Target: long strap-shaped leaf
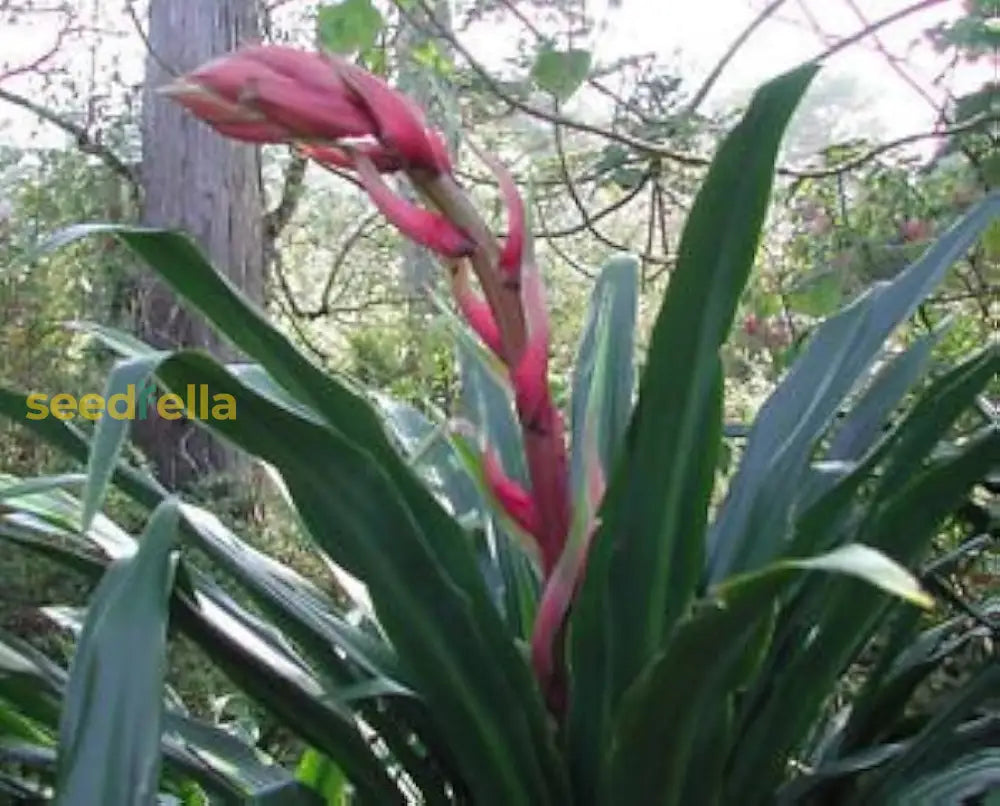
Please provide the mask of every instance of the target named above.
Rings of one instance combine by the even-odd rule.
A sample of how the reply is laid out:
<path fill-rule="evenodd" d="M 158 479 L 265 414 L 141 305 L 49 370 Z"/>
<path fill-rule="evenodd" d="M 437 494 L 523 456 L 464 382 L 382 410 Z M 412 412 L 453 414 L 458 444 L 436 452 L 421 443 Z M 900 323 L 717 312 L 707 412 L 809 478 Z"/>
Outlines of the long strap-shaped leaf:
<path fill-rule="evenodd" d="M 646 802 L 649 793 L 656 793 L 656 802 L 665 806 L 681 805 L 687 779 L 701 777 L 704 771 L 688 764 L 700 727 L 729 708 L 729 699 L 736 687 L 754 673 L 767 639 L 773 602 L 799 571 L 815 570 L 849 575 L 926 605 L 929 599 L 912 576 L 880 553 L 857 543 L 809 560 L 786 560 L 752 576 L 732 580 L 688 619 L 682 621 L 673 638 L 644 671 L 625 696 L 608 757 L 599 802 L 605 805 Z"/>
<path fill-rule="evenodd" d="M 784 127 L 817 69 L 808 65 L 772 81 L 757 92 L 743 120 L 722 144 L 692 209 L 680 246 L 679 258 L 653 332 L 639 396 L 619 466 L 608 491 L 571 628 L 572 686 L 570 738 L 573 774 L 581 804 L 590 801 L 596 788 L 595 776 L 607 747 L 610 717 L 625 689 L 657 651 L 688 603 L 702 574 L 707 509 L 714 477 L 722 417 L 720 348 L 730 329 L 736 306 L 753 264 L 772 185 L 775 160 Z"/>
<path fill-rule="evenodd" d="M 392 482 L 367 453 L 335 431 L 302 416 L 242 383 L 219 364 L 202 353 L 180 352 L 165 358 L 153 351 L 128 363 L 145 360 L 167 387 L 182 390 L 190 384 L 207 386 L 215 394 L 230 394 L 237 400 L 236 419 L 211 421 L 214 430 L 280 469 L 305 524 L 319 544 L 339 563 L 368 584 L 382 624 L 430 704 L 441 729 L 453 742 L 465 779 L 484 803 L 527 799 L 541 803 L 548 802 L 547 789 L 525 715 L 526 704 L 517 700 L 484 641 L 467 597 L 460 596 L 427 545 L 427 534 L 411 513 Z M 127 422 L 106 418 L 99 421 L 94 453 L 104 439 L 121 442 L 116 433 Z"/>
<path fill-rule="evenodd" d="M 505 740 L 510 752 L 522 757 L 510 772 L 523 782 L 534 779 L 529 789 L 540 787 L 541 802 L 562 797 L 567 781 L 529 668 L 508 635 L 480 577 L 473 552 L 463 532 L 394 449 L 375 411 L 361 396 L 311 363 L 222 275 L 214 271 L 194 245 L 183 236 L 161 231 L 106 225 L 92 225 L 69 229 L 51 241 L 53 246 L 94 233 L 113 234 L 148 262 L 172 288 L 198 308 L 231 342 L 263 366 L 290 395 L 321 417 L 344 450 L 360 452 L 368 458 L 368 470 L 394 486 L 393 496 L 421 528 L 420 551 L 436 570 L 435 577 L 448 593 L 436 591 L 427 602 L 439 596 L 461 602 L 466 624 L 475 625 L 478 645 L 475 657 L 482 667 L 490 666 L 488 674 L 511 707 L 505 719 L 520 726 Z M 313 519 L 319 518 L 329 491 L 305 494 L 300 485 L 298 504 Z M 503 798 L 501 787 L 490 797 Z M 474 744 L 468 744 L 468 753 L 475 754 Z M 492 694 L 485 701 L 497 702 Z"/>
<path fill-rule="evenodd" d="M 780 628 L 764 672 L 742 699 L 727 777 L 728 795 L 748 804 L 768 803 L 784 774 L 785 761 L 804 738 L 837 679 L 855 659 L 886 611 L 886 601 L 875 593 L 834 579 L 825 586 L 815 588 L 801 601 L 793 599 L 797 611 L 782 614 L 783 619 L 800 629 Z M 987 430 L 964 446 L 956 455 L 940 460 L 915 476 L 908 485 L 883 504 L 857 533 L 859 537 L 908 566 L 919 561 L 943 518 L 947 516 L 995 461 L 1000 444 L 1000 433 Z M 790 647 L 795 651 L 782 657 L 782 653 Z"/>
<path fill-rule="evenodd" d="M 604 380 L 606 388 L 599 390 L 603 400 L 600 412 L 600 423 L 595 425 L 596 449 L 605 478 L 611 477 L 614 460 L 618 457 L 632 411 L 635 374 L 635 337 L 638 301 L 638 261 L 632 256 L 621 256 L 609 260 L 602 270 L 594 287 L 589 303 L 586 322 L 574 366 L 572 385 L 571 431 L 573 451 L 571 458 L 571 490 L 578 490 L 583 485 L 585 430 L 586 418 L 598 353 L 607 351 L 607 375 Z M 599 324 L 602 316 L 607 317 L 607 345 L 598 344 Z"/>
<path fill-rule="evenodd" d="M 351 779 L 362 803 L 380 804 L 402 803 L 402 794 L 359 731 L 355 714 L 340 701 L 341 691 L 324 688 L 287 645 L 284 636 L 231 600 L 193 568 L 185 569 L 191 585 L 182 593 L 177 585 L 170 612 L 179 629 L 211 656 L 213 663 L 250 696 L 267 708 L 277 719 L 318 748 L 338 758 Z M 135 543 L 108 542 L 106 536 L 95 534 L 101 515 L 87 533 L 76 533 L 76 514 L 80 509 L 79 501 L 67 508 L 62 496 L 50 492 L 48 507 L 34 497 L 19 499 L 0 523 L 0 536 L 91 579 L 100 579 L 106 565 L 92 549 L 111 550 L 113 557 L 128 558 L 134 553 Z M 172 752 L 168 741 L 168 757 L 178 764 L 184 759 Z M 7 522 L 18 514 L 17 528 Z"/>
<path fill-rule="evenodd" d="M 168 499 L 153 513 L 134 556 L 113 564 L 94 593 L 72 665 L 60 724 L 58 803 L 64 806 L 88 806 L 99 803 L 144 805 L 152 801 L 158 788 L 161 761 L 160 744 L 168 614 L 176 560 L 175 541 L 178 514 L 176 500 Z"/>
<path fill-rule="evenodd" d="M 889 334 L 914 311 L 921 300 L 939 283 L 953 263 L 962 256 L 1000 212 L 1000 192 L 994 192 L 972 209 L 914 263 L 890 282 L 878 284 L 818 328 L 804 352 L 762 408 L 752 428 L 743 459 L 710 534 L 710 577 L 713 582 L 766 563 L 780 553 L 800 491 L 800 481 L 819 437 L 825 432 L 841 403 L 877 355 Z"/>

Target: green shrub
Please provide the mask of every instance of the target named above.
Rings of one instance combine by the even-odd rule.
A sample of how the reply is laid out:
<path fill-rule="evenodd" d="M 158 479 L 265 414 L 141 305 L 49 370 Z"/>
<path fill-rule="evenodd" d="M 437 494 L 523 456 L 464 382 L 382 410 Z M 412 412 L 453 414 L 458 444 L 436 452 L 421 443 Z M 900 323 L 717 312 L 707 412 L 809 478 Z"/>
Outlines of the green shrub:
<path fill-rule="evenodd" d="M 1000 365 L 996 344 L 926 378 L 934 333 L 885 361 L 885 342 L 1000 211 L 1000 195 L 988 196 L 905 270 L 865 293 L 817 328 L 750 427 L 721 504 L 712 507 L 723 441 L 721 347 L 754 259 L 782 131 L 815 69 L 807 66 L 765 85 L 718 152 L 691 213 L 638 383 L 633 362 L 636 266 L 629 257 L 612 260 L 597 283 L 572 382 L 566 441 L 538 364 L 544 369 L 544 315 L 531 297 L 530 244 L 519 298 L 489 299 L 493 320 L 458 297 L 469 325 L 455 320 L 465 422 L 444 428 L 403 403 L 366 395 L 312 365 L 179 235 L 120 227 L 82 226 L 59 240 L 112 232 L 256 363 L 225 366 L 198 351 L 160 352 L 98 325 L 89 332 L 123 356 L 108 380 L 107 396 L 154 375 L 167 390 L 202 384 L 238 400 L 237 418 L 203 423 L 277 470 L 303 527 L 353 598 L 349 606 L 245 543 L 206 510 L 179 501 L 120 457 L 128 422 L 103 417 L 89 442 L 64 421 L 29 421 L 36 432 L 87 465 L 87 475 L 3 482 L 0 536 L 26 550 L 54 558 L 96 583 L 69 674 L 15 638 L 0 644 L 0 723 L 7 790 L 57 789 L 63 803 L 140 803 L 167 791 L 192 804 L 212 798 L 305 802 L 521 804 L 913 802 L 923 791 L 970 797 L 996 782 L 997 758 L 989 746 L 1000 666 L 986 662 L 927 718 L 905 711 L 913 689 L 953 652 L 920 627 L 918 608 L 934 602 L 916 578 L 937 533 L 994 465 L 1000 438 L 996 424 L 969 412 Z M 190 638 L 242 690 L 310 747 L 296 771 L 283 768 L 231 734 L 202 725 L 163 691 L 164 651 L 170 631 Z M 411 175 L 448 215 L 435 246 L 471 257 L 485 287 L 511 251 L 486 241 L 462 242 L 477 222 L 443 175 L 425 173 Z M 137 541 L 99 513 L 111 483 L 152 513 Z M 259 614 L 242 606 L 186 557 L 196 550 L 243 587 Z M 372 183 L 379 207 L 422 238 L 427 218 L 395 208 Z M 25 396 L 9 390 L 0 396 L 0 411 L 23 418 Z M 853 691 L 844 692 L 841 681 L 860 662 L 868 668 Z M 531 363 L 510 346 L 525 322 Z M 552 529 L 562 495 L 568 500 L 566 530 Z"/>

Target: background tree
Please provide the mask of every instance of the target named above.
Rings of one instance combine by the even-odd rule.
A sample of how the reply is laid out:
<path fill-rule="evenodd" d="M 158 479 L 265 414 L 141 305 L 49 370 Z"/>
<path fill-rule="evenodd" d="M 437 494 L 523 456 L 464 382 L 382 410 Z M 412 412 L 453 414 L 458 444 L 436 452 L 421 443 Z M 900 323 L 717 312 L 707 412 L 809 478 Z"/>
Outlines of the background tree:
<path fill-rule="evenodd" d="M 244 43 L 258 40 L 260 30 L 256 4 L 242 0 L 209 0 L 193 3 L 177 0 L 151 0 L 149 10 L 148 47 L 142 121 L 143 224 L 183 230 L 191 234 L 225 273 L 251 299 L 262 305 L 264 286 L 264 238 L 260 156 L 257 148 L 217 138 L 208 128 L 186 116 L 157 90 L 172 77 Z M 212 471 L 233 470 L 235 461 L 230 451 L 186 420 L 165 420 L 155 416 L 140 424 L 139 439 L 162 481 L 172 488 L 182 487 Z M 204 347 L 222 358 L 235 358 L 200 318 L 181 305 L 173 294 L 147 276 L 142 278 L 135 311 L 138 334 L 157 347 Z"/>

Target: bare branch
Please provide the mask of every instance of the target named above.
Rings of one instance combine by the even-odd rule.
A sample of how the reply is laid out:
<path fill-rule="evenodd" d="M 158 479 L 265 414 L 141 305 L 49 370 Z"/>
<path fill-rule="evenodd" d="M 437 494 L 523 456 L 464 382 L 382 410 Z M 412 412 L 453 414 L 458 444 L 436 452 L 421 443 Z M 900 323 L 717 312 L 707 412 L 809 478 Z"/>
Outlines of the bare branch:
<path fill-rule="evenodd" d="M 887 26 L 915 13 L 922 11 L 949 1 L 950 0 L 921 0 L 867 25 L 858 31 L 837 41 L 817 56 L 813 61 L 822 62 L 844 49 L 855 44 Z"/>
<path fill-rule="evenodd" d="M 873 42 L 890 67 L 905 83 L 925 100 L 936 113 L 941 113 L 938 103 L 899 63 L 899 59 L 890 54 L 887 48 L 877 33 L 873 32 L 871 36 Z M 867 27 L 870 23 L 862 10 L 854 0 L 844 0 L 858 19 L 861 24 Z"/>
<path fill-rule="evenodd" d="M 508 106 L 532 117 L 568 129 L 590 134 L 626 146 L 647 157 L 666 159 L 682 165 L 702 167 L 711 163 L 708 157 L 681 152 L 630 134 L 568 118 L 560 114 L 537 107 L 510 94 L 472 55 L 450 30 L 437 19 L 427 0 L 415 0 L 438 35 L 460 54 L 496 97 Z M 871 23 L 855 33 L 841 39 L 824 50 L 812 61 L 819 62 L 870 36 L 875 32 L 910 15 L 942 3 L 948 0 L 921 0 Z M 940 136 L 938 131 L 908 136 L 881 146 L 865 159 L 861 160 L 861 164 L 884 152 L 905 144 Z M 785 167 L 777 171 L 784 176 L 803 178 L 831 175 L 848 168 L 825 169 L 821 171 L 801 171 Z M 406 14 L 399 1 L 393 0 L 401 14 Z M 850 167 L 858 167 L 851 160 Z"/>
<path fill-rule="evenodd" d="M 614 249 L 622 251 L 628 251 L 627 247 L 609 238 L 595 226 L 594 222 L 579 194 L 572 176 L 569 170 L 564 149 L 561 128 L 557 125 L 553 126 L 556 150 L 564 182 L 571 199 L 578 212 L 587 231 L 598 241 Z M 648 182 L 651 174 L 647 171 L 638 183 L 640 191 Z M 662 262 L 650 255 L 644 256 L 651 262 Z"/>
<path fill-rule="evenodd" d="M 308 163 L 308 159 L 300 154 L 294 152 L 284 174 L 281 195 L 277 205 L 265 214 L 264 221 L 264 232 L 266 237 L 272 241 L 278 238 L 293 216 L 304 191 L 304 182 Z"/>
<path fill-rule="evenodd" d="M 759 13 L 732 43 L 696 92 L 688 105 L 687 112 L 693 115 L 707 96 L 730 62 L 757 29 L 761 25 L 777 11 L 788 0 L 772 0 L 772 2 Z"/>
<path fill-rule="evenodd" d="M 97 157 L 114 172 L 130 183 L 137 198 L 141 187 L 140 181 L 133 168 L 127 164 L 88 130 L 65 117 L 22 96 L 0 88 L 0 99 L 31 112 L 43 120 L 61 129 L 73 137 L 78 148 L 84 153 Z"/>
<path fill-rule="evenodd" d="M 58 31 L 51 47 L 29 63 L 12 68 L 0 73 L 0 82 L 21 75 L 36 71 L 57 54 L 64 42 L 67 36 L 77 33 L 82 29 L 67 25 L 63 25 Z"/>
<path fill-rule="evenodd" d="M 798 179 L 823 178 L 835 176 L 859 168 L 883 154 L 901 147 L 925 140 L 944 138 L 971 131 L 988 122 L 1000 122 L 1000 113 L 982 113 L 964 121 L 960 124 L 938 128 L 934 130 L 903 136 L 894 140 L 882 143 L 856 157 L 825 168 L 796 170 L 788 169 L 779 169 L 779 173 Z"/>
<path fill-rule="evenodd" d="M 638 196 L 650 178 L 650 173 L 646 172 L 635 186 L 620 198 L 593 214 L 589 214 L 579 223 L 558 229 L 537 231 L 533 233 L 533 237 L 549 239 L 566 237 L 577 234 L 586 230 L 591 226 L 616 211 L 626 206 Z M 574 180 L 574 185 L 580 185 L 580 180 Z"/>

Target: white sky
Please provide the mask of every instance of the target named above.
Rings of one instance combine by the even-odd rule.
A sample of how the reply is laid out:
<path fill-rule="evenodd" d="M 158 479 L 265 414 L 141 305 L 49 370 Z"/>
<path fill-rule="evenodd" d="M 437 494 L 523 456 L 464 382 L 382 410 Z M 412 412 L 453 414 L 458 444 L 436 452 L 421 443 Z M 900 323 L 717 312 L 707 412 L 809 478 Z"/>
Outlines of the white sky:
<path fill-rule="evenodd" d="M 602 38 L 602 46 L 615 53 L 655 50 L 665 55 L 677 49 L 698 79 L 707 74 L 735 38 L 766 4 L 765 0 L 622 0 L 622 13 L 609 18 L 613 27 Z M 804 6 L 827 34 L 848 35 L 863 27 L 845 0 L 787 0 L 782 8 L 753 34 L 727 69 L 709 100 L 725 99 L 737 91 L 749 91 L 763 81 L 825 50 L 802 10 Z M 890 137 L 931 128 L 935 111 L 889 67 L 870 39 L 830 59 L 825 72 L 853 76 L 862 92 L 874 96 L 878 117 L 882 119 Z M 928 88 L 946 61 L 921 40 L 923 31 L 941 21 L 961 16 L 961 0 L 948 0 L 888 26 L 878 36 L 891 55 L 906 56 L 914 78 L 922 86 Z M 913 0 L 855 0 L 869 21 L 879 20 L 911 4 Z M 960 69 L 955 92 L 984 82 L 982 64 L 970 69 Z"/>
<path fill-rule="evenodd" d="M 756 0 L 621 0 L 619 8 L 607 13 L 604 0 L 591 0 L 589 8 L 605 8 L 597 14 L 607 23 L 594 37 L 598 55 L 604 59 L 647 51 L 658 52 L 666 61 L 679 62 L 695 87 L 766 1 Z M 807 23 L 801 9 L 805 5 L 828 34 L 845 34 L 859 30 L 860 24 L 845 0 L 787 0 L 780 12 L 757 31 L 732 62 L 708 100 L 709 106 L 730 103 L 739 93 L 823 50 L 823 45 Z M 930 129 L 935 110 L 892 71 L 869 40 L 833 58 L 826 73 L 854 77 L 861 93 L 871 98 L 871 107 L 864 112 L 879 119 L 889 137 Z M 946 0 L 885 29 L 879 35 L 891 53 L 907 56 L 917 82 L 931 89 L 931 78 L 941 69 L 942 59 L 923 42 L 912 48 L 926 27 L 961 14 L 961 0 Z M 54 33 L 49 22 L 0 29 L 0 58 L 10 63 L 29 62 L 51 47 Z M 494 29 L 485 35 L 474 35 L 467 43 L 485 64 L 498 63 L 509 56 L 516 36 L 498 36 Z M 0 101 L 0 142 L 22 142 L 30 122 Z M 877 19 L 908 5 L 912 0 L 854 0 L 870 19 Z M 949 87 L 956 92 L 983 82 L 985 67 L 981 64 L 963 69 Z M 123 68 L 136 77 L 141 74 L 141 46 L 134 40 L 127 45 Z M 31 93 L 33 88 L 27 79 L 15 76 L 3 85 L 13 91 Z M 49 129 L 43 141 L 62 142 L 61 135 Z M 116 27 L 127 31 L 130 24 L 123 20 Z"/>

